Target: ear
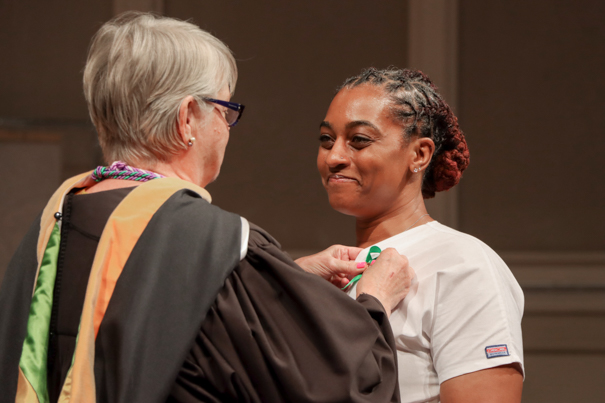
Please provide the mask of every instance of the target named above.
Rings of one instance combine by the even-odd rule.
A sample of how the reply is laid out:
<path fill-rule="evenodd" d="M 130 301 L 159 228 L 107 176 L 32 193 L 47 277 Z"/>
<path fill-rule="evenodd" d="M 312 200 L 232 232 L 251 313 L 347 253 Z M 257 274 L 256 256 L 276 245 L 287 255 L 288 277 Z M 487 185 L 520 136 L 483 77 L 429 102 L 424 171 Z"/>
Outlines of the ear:
<path fill-rule="evenodd" d="M 435 150 L 435 145 L 432 139 L 424 137 L 415 139 L 412 143 L 412 147 L 414 152 L 413 158 L 411 160 L 410 170 L 413 172 L 415 168 L 420 171 L 424 171 L 427 167 L 431 160 Z"/>
<path fill-rule="evenodd" d="M 194 137 L 193 132 L 193 122 L 197 117 L 196 111 L 195 109 L 197 106 L 196 100 L 191 96 L 186 96 L 182 101 L 179 108 L 177 127 L 178 132 L 182 139 L 184 144 L 187 144 L 190 138 Z"/>

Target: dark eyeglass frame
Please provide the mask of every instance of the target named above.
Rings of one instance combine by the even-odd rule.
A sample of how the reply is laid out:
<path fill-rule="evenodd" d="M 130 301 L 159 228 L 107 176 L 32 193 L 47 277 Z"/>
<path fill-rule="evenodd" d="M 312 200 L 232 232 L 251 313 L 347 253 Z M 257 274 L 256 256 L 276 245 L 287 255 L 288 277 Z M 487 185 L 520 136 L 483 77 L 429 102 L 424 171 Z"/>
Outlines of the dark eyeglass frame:
<path fill-rule="evenodd" d="M 243 113 L 245 106 L 241 104 L 227 101 L 210 98 L 203 98 L 203 100 L 209 102 L 217 104 L 228 108 L 225 115 L 225 119 L 227 122 L 229 127 L 234 127 L 239 121 Z M 237 112 L 237 116 L 235 113 L 232 112 Z"/>

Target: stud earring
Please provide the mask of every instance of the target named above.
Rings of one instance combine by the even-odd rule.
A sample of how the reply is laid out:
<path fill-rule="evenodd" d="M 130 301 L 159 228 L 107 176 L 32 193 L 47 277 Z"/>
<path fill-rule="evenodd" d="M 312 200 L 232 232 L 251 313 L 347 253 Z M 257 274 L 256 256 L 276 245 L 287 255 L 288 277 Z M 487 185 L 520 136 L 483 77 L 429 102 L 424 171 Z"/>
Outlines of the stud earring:
<path fill-rule="evenodd" d="M 413 172 L 416 173 L 420 170 L 416 167 L 417 168 L 414 168 Z"/>
<path fill-rule="evenodd" d="M 193 137 L 191 137 L 188 142 L 188 146 L 190 147 L 193 146 L 193 143 L 196 139 Z"/>

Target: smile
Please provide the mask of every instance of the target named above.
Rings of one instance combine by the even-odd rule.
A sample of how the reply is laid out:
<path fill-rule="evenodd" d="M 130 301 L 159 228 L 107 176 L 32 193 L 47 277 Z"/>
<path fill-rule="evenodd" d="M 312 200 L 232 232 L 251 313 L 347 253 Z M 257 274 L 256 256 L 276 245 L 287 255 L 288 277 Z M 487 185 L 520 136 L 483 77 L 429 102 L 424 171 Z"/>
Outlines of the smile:
<path fill-rule="evenodd" d="M 329 183 L 359 183 L 356 179 L 342 175 L 340 175 L 334 174 L 336 175 L 332 175 L 328 176 L 327 181 Z"/>

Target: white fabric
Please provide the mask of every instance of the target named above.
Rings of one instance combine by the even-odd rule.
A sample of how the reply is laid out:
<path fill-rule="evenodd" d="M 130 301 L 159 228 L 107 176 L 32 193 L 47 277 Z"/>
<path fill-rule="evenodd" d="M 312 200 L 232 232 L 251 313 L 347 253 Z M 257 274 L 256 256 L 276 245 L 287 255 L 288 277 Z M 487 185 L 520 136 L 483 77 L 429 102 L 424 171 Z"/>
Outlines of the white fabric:
<path fill-rule="evenodd" d="M 411 292 L 392 314 L 390 318 L 397 345 L 400 389 L 403 402 L 438 402 L 440 383 L 457 376 L 484 369 L 517 362 L 523 367 L 521 324 L 524 302 L 522 290 L 506 265 L 494 251 L 477 239 L 433 221 L 394 236 L 376 244 L 382 250 L 391 247 L 407 257 L 417 276 L 418 282 L 413 283 Z M 486 346 L 506 345 L 510 355 L 487 358 Z M 361 251 L 357 261 L 364 261 L 370 248 Z M 356 290 L 353 286 L 349 293 L 354 299 Z"/>
<path fill-rule="evenodd" d="M 240 256 L 240 261 L 243 260 L 246 256 L 248 248 L 249 235 L 250 229 L 249 222 L 245 218 L 240 216 L 241 222 L 241 233 Z"/>

